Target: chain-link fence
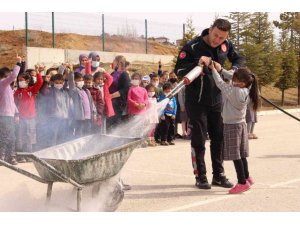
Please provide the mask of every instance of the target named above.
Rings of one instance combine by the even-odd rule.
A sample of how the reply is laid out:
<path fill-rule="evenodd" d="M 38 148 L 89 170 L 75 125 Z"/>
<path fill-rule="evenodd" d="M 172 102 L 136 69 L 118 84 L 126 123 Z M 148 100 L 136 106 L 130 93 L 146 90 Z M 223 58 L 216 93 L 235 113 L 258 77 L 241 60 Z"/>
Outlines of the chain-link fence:
<path fill-rule="evenodd" d="M 175 47 L 178 42 L 183 36 L 183 24 L 173 24 L 148 20 L 127 18 L 122 14 L 114 16 L 97 13 L 72 13 L 70 12 L 66 13 L 60 12 L 50 13 L 31 12 L 27 13 L 15 13 L 15 19 L 19 25 L 11 24 L 12 29 L 16 30 L 25 29 L 23 36 L 25 46 L 36 47 L 68 48 L 72 42 L 75 49 L 78 44 L 78 49 L 82 49 L 108 51 L 116 51 L 117 47 L 112 44 L 114 39 L 123 37 L 126 44 L 135 41 L 139 46 L 139 50 L 129 45 L 126 50 L 126 45 L 118 46 L 118 52 L 158 53 L 152 51 L 155 46 L 150 47 L 149 42 L 154 41 L 170 47 Z M 82 42 L 79 36 L 86 35 L 87 42 L 79 44 L 77 41 Z M 66 38 L 70 40 L 66 46 Z"/>

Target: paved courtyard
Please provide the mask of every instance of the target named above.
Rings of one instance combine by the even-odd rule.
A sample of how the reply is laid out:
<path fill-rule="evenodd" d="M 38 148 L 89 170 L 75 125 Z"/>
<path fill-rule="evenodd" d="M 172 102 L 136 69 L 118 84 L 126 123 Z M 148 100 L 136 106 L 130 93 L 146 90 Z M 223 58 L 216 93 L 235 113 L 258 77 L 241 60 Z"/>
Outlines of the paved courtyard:
<path fill-rule="evenodd" d="M 161 146 L 135 149 L 122 171 L 121 176 L 124 181 L 132 186 L 131 190 L 125 192 L 125 196 L 117 211 L 122 212 L 240 212 L 300 212 L 300 123 L 284 114 L 271 114 L 259 115 L 259 121 L 256 125 L 255 132 L 260 139 L 250 141 L 250 147 L 249 168 L 251 176 L 255 179 L 255 183 L 249 191 L 239 195 L 227 195 L 228 189 L 214 187 L 210 190 L 200 190 L 195 187 L 190 157 L 190 142 L 183 140 L 176 140 L 176 146 Z M 1 187 L 0 198 L 0 211 L 73 211 L 76 206 L 76 195 L 69 184 L 61 183 L 55 183 L 54 185 L 51 203 L 45 207 L 46 185 L 37 182 L 4 167 L 0 166 Z M 227 176 L 231 181 L 236 182 L 236 176 L 232 162 L 225 162 L 224 166 Z M 87 211 L 97 211 L 93 204 L 88 207 L 88 194 L 84 193 L 83 202 Z M 209 182 L 212 178 L 211 171 L 210 154 L 208 149 L 206 157 Z M 36 171 L 31 162 L 24 164 L 19 164 L 20 167 L 30 171 Z M 292 113 L 299 118 L 300 113 Z M 209 141 L 206 146 L 209 150 Z"/>

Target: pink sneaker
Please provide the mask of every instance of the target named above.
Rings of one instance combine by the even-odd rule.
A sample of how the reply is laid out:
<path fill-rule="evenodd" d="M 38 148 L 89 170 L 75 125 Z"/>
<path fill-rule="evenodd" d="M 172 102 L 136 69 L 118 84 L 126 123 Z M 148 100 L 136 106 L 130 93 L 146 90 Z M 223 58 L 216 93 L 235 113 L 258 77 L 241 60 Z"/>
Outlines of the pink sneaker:
<path fill-rule="evenodd" d="M 247 191 L 249 189 L 251 185 L 246 181 L 246 184 L 239 184 L 239 183 L 234 186 L 233 188 L 229 190 L 229 194 L 237 194 Z"/>
<path fill-rule="evenodd" d="M 249 177 L 246 179 L 250 185 L 253 185 L 254 183 L 254 179 L 251 177 Z"/>

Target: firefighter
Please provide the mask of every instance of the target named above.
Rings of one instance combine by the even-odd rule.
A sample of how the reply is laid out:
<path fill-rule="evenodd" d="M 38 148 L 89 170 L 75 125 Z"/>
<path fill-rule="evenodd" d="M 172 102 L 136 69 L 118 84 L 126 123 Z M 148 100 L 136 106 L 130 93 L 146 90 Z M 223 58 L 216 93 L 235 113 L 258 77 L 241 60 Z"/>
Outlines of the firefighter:
<path fill-rule="evenodd" d="M 227 57 L 232 65 L 232 71 L 242 66 L 243 59 L 239 54 L 230 40 L 227 39 L 231 28 L 230 21 L 223 19 L 216 19 L 211 27 L 203 30 L 201 36 L 198 36 L 186 44 L 179 53 L 175 67 L 175 72 L 180 79 L 201 62 L 204 66 L 203 73 L 190 84 L 186 87 L 185 94 L 185 105 L 188 116 L 190 120 L 192 161 L 196 182 L 196 186 L 201 189 L 211 189 L 211 185 L 219 186 L 230 189 L 233 185 L 226 177 L 224 173 L 222 153 L 223 131 L 223 124 L 221 114 L 222 95 L 220 91 L 216 85 L 208 66 L 211 60 L 218 62 L 223 66 Z M 212 166 L 213 176 L 211 184 L 207 182 L 206 167 L 204 158 L 205 154 L 205 143 L 207 139 L 207 133 L 211 141 L 210 146 Z M 222 74 L 222 68 L 218 73 Z"/>

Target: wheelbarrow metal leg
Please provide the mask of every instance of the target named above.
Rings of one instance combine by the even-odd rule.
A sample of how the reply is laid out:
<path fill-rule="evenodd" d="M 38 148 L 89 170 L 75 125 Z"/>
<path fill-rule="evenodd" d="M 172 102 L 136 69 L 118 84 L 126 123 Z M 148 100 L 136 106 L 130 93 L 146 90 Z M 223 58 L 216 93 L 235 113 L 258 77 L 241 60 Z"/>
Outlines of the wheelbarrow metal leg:
<path fill-rule="evenodd" d="M 47 196 L 46 200 L 47 198 L 47 202 L 48 204 L 51 199 L 52 192 L 53 182 L 49 182 L 47 188 Z"/>
<path fill-rule="evenodd" d="M 82 188 L 78 188 L 77 191 L 77 210 L 78 212 L 81 211 L 81 207 L 82 193 Z"/>

